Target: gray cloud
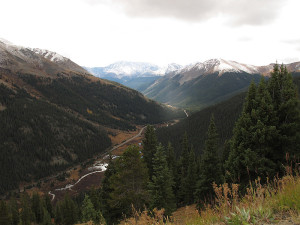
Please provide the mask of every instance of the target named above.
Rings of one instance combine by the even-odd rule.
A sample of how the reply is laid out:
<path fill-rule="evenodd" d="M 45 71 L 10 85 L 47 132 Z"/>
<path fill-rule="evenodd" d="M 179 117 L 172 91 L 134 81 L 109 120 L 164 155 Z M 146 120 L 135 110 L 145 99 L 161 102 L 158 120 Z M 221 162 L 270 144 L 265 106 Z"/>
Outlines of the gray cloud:
<path fill-rule="evenodd" d="M 128 15 L 132 17 L 168 17 L 195 22 L 200 22 L 221 15 L 228 17 L 227 23 L 231 25 L 259 25 L 271 22 L 276 18 L 285 0 L 82 0 L 91 4 L 102 3 L 110 4 L 119 8 Z"/>
<path fill-rule="evenodd" d="M 294 44 L 300 45 L 300 38 L 296 39 L 288 39 L 281 41 L 284 43 L 295 45 Z"/>
<path fill-rule="evenodd" d="M 241 37 L 240 37 L 236 40 L 243 42 L 248 42 L 253 40 L 253 38 L 245 36 Z"/>

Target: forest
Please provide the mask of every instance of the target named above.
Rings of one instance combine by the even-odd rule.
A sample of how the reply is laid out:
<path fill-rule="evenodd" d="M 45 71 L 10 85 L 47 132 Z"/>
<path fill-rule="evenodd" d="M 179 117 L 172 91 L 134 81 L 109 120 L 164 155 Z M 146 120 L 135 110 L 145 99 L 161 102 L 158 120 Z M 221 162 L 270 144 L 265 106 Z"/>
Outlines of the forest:
<path fill-rule="evenodd" d="M 126 217 L 133 217 L 133 210 L 142 211 L 146 208 L 150 215 L 157 209 L 164 209 L 164 216 L 169 216 L 179 207 L 195 203 L 200 210 L 208 202 L 214 205 L 215 193 L 213 188 L 226 182 L 230 184 L 237 184 L 240 188 L 240 194 L 245 193 L 258 176 L 262 185 L 270 180 L 283 176 L 285 172 L 285 165 L 299 161 L 300 135 L 300 105 L 297 88 L 293 81 L 292 77 L 285 67 L 276 65 L 267 83 L 263 77 L 258 85 L 252 82 L 246 95 L 241 112 L 233 128 L 231 137 L 226 141 L 224 145 L 220 145 L 219 136 L 220 132 L 216 124 L 217 117 L 211 113 L 201 154 L 196 154 L 194 146 L 191 142 L 187 133 L 182 136 L 179 152 L 175 154 L 172 141 L 165 145 L 159 143 L 157 135 L 153 126 L 148 125 L 142 144 L 142 150 L 137 146 L 130 146 L 121 157 L 110 161 L 101 188 L 93 189 L 74 198 L 66 195 L 64 199 L 53 206 L 49 203 L 49 195 L 42 198 L 36 193 L 30 197 L 26 194 L 22 196 L 20 201 L 12 200 L 7 202 L 1 201 L 0 206 L 0 219 L 5 224 L 28 224 L 32 222 L 40 224 L 52 224 L 51 218 L 54 218 L 55 224 L 73 224 L 81 222 L 93 221 L 94 224 L 116 224 Z"/>
<path fill-rule="evenodd" d="M 15 92 L 0 84 L 0 101 L 2 105 L 5 105 L 6 109 L 0 113 L 0 121 L 1 125 L 0 136 L 0 175 L 1 179 L 0 188 L 0 193 L 5 193 L 6 191 L 18 188 L 20 181 L 28 181 L 37 180 L 44 177 L 58 172 L 77 163 L 88 159 L 104 151 L 111 145 L 111 141 L 104 130 L 96 127 L 73 116 L 61 109 L 43 100 L 31 97 L 28 93 L 20 89 Z"/>
<path fill-rule="evenodd" d="M 149 124 L 156 123 L 177 117 L 184 113 L 163 106 L 143 97 L 140 93 L 115 83 L 100 80 L 94 81 L 88 76 L 57 74 L 57 77 L 42 77 L 21 73 L 15 74 L 5 70 L 1 70 L 0 78 L 8 82 L 10 78 L 12 87 L 0 84 L 0 122 L 1 126 L 0 135 L 0 176 L 2 180 L 0 184 L 0 195 L 19 188 L 19 182 L 33 182 L 71 167 L 73 165 L 78 164 L 104 152 L 112 145 L 108 134 L 114 135 L 110 128 L 121 130 L 135 130 L 137 124 Z M 109 134 L 106 128 L 110 129 Z M 27 163 L 31 161 L 35 163 Z"/>

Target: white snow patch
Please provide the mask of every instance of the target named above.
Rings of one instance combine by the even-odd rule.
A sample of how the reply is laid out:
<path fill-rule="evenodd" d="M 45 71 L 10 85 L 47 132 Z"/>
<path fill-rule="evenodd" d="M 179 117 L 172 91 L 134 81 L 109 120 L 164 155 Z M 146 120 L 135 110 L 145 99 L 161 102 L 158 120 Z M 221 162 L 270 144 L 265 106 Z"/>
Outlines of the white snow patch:
<path fill-rule="evenodd" d="M 62 62 L 67 61 L 67 58 L 66 58 L 59 54 L 55 52 L 50 51 L 43 49 L 35 48 L 31 48 L 33 49 L 29 49 L 31 50 L 37 54 L 38 54 L 44 57 L 45 58 L 50 60 L 54 62 Z"/>

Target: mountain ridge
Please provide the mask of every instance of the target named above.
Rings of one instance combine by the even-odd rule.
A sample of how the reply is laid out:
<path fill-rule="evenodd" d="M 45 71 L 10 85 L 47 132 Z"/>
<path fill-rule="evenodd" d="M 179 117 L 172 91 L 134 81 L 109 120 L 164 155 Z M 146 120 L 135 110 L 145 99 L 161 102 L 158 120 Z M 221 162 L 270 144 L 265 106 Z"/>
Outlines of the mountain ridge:
<path fill-rule="evenodd" d="M 227 99 L 235 94 L 245 90 L 253 80 L 256 84 L 260 80 L 261 76 L 269 77 L 274 65 L 273 63 L 266 66 L 255 66 L 222 59 L 212 59 L 204 62 L 199 62 L 191 64 L 181 69 L 172 72 L 158 79 L 141 92 L 148 97 L 158 101 L 164 103 L 180 107 L 185 107 L 199 109 Z M 286 65 L 289 71 L 294 72 L 298 72 L 300 68 L 300 62 L 291 63 Z"/>
<path fill-rule="evenodd" d="M 159 123 L 177 116 L 175 110 L 147 98 L 139 92 L 117 83 L 95 77 L 72 61 L 48 50 L 33 50 L 0 41 L 0 122 L 1 126 L 0 133 L 0 163 L 1 167 L 0 174 L 0 194 L 13 189 L 17 189 L 20 182 L 30 182 L 58 172 L 88 159 L 107 150 L 112 144 L 110 137 L 116 136 L 118 132 L 125 132 L 136 129 L 136 125 Z"/>

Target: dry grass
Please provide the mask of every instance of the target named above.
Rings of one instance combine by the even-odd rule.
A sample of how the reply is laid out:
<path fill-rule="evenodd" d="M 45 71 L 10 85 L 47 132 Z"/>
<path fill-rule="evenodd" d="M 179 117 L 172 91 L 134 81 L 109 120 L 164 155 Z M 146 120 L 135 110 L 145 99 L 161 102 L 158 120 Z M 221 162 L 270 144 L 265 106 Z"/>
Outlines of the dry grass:
<path fill-rule="evenodd" d="M 256 224 L 277 224 L 281 225 L 286 224 L 300 224 L 300 177 L 298 172 L 296 175 L 289 174 L 280 179 L 276 179 L 272 182 L 268 182 L 262 186 L 259 177 L 251 187 L 247 189 L 247 193 L 243 196 L 239 196 L 239 184 L 226 184 L 219 185 L 213 184 L 214 189 L 216 196 L 214 205 L 207 204 L 199 213 L 194 205 L 181 208 L 174 212 L 172 218 L 163 218 L 163 211 L 156 210 L 153 214 L 152 218 L 147 211 L 139 213 L 135 212 L 134 217 L 124 220 L 121 224 L 188 224 L 192 225 L 223 224 L 243 225 Z"/>

